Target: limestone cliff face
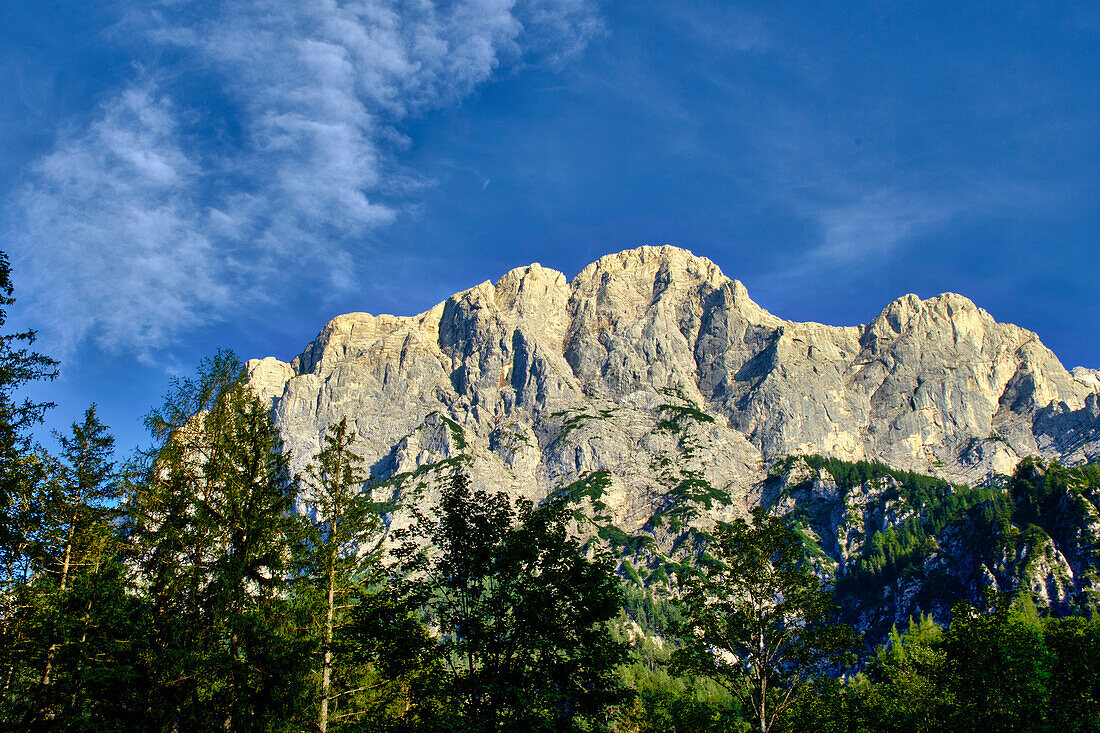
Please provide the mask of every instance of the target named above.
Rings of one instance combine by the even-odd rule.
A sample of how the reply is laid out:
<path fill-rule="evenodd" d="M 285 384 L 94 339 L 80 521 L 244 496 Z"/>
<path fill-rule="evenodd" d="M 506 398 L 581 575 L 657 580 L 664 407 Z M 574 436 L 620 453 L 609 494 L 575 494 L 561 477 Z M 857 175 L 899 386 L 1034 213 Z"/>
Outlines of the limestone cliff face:
<path fill-rule="evenodd" d="M 1033 333 L 995 320 L 963 296 L 947 294 L 923 301 L 911 294 L 897 299 L 864 327 L 840 327 L 784 321 L 753 303 L 742 283 L 727 278 L 714 263 L 675 247 L 644 247 L 606 256 L 568 282 L 561 273 L 533 264 L 455 295 L 425 313 L 410 318 L 352 313 L 333 319 L 290 364 L 268 358 L 248 363 L 253 384 L 269 401 L 298 469 L 317 451 L 326 426 L 347 415 L 374 474 L 397 499 L 435 490 L 438 474 L 461 462 L 480 484 L 537 498 L 593 474 L 602 478 L 601 509 L 622 530 L 661 532 L 651 521 L 656 508 L 685 501 L 710 518 L 739 513 L 759 501 L 760 482 L 773 459 L 790 454 L 819 453 L 848 460 L 871 459 L 965 483 L 1011 469 L 1026 454 L 1073 461 L 1100 453 L 1100 376 L 1083 368 L 1070 375 Z"/>

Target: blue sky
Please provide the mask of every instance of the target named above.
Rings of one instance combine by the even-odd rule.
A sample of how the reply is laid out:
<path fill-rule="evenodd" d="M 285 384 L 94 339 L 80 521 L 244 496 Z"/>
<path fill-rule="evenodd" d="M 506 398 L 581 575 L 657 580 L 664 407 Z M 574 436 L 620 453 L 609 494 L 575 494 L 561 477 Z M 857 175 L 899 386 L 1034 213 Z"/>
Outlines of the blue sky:
<path fill-rule="evenodd" d="M 865 323 L 899 295 L 962 292 L 999 319 L 1034 329 L 1066 365 L 1100 367 L 1100 263 L 1100 14 L 1094 4 L 878 2 L 815 3 L 607 2 L 592 0 L 360 0 L 278 0 L 55 2 L 6 1 L 0 13 L 0 247 L 11 255 L 18 303 L 8 325 L 38 328 L 41 349 L 62 360 L 62 379 L 34 393 L 59 403 L 50 427 L 66 426 L 93 400 L 126 448 L 142 441 L 140 417 L 161 398 L 171 374 L 185 373 L 220 345 L 248 357 L 298 354 L 330 317 L 349 310 L 414 314 L 467 287 L 534 260 L 572 275 L 603 254 L 643 244 L 675 244 L 711 258 L 776 316 L 844 325 Z"/>

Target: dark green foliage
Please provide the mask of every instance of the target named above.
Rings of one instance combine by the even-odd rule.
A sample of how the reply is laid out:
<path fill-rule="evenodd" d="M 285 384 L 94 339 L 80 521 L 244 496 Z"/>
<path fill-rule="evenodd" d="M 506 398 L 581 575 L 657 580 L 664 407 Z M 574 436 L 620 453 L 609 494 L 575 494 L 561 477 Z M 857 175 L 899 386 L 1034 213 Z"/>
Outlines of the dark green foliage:
<path fill-rule="evenodd" d="M 467 444 L 463 428 L 456 422 L 445 416 L 440 414 L 440 417 L 450 431 L 453 440 L 459 451 L 465 450 Z"/>
<path fill-rule="evenodd" d="M 110 523 L 116 513 L 116 506 L 121 494 L 121 484 L 116 476 L 113 458 L 114 440 L 98 418 L 94 404 L 87 409 L 82 423 L 73 423 L 70 436 L 54 433 L 62 449 L 57 459 L 46 457 L 48 477 L 42 497 L 43 522 L 38 533 L 35 551 L 37 563 L 57 585 L 61 593 L 65 590 L 73 573 L 99 561 L 105 536 L 115 533 Z"/>
<path fill-rule="evenodd" d="M 558 490 L 555 495 L 562 499 L 577 502 L 585 498 L 590 499 L 594 502 L 599 502 L 610 486 L 610 473 L 606 470 L 600 470 L 585 474 L 572 483 Z"/>
<path fill-rule="evenodd" d="M 438 641 L 422 621 L 420 610 L 413 597 L 394 592 L 394 585 L 371 587 L 350 610 L 339 647 L 353 666 L 358 665 L 360 687 L 343 703 L 349 712 L 336 711 L 336 717 L 343 729 L 357 731 L 427 731 L 444 729 L 447 718 L 446 695 L 447 678 L 444 664 L 438 655 Z"/>
<path fill-rule="evenodd" d="M 33 602 L 33 633 L 17 648 L 25 667 L 15 670 L 0 715 L 6 730 L 146 731 L 143 712 L 148 700 L 147 667 L 138 650 L 144 632 L 143 605 L 121 562 L 105 560 L 92 570 L 75 573 L 65 594 L 58 594 L 55 585 L 46 590 L 32 585 L 24 589 Z M 43 673 L 48 660 L 50 675 L 45 683 Z"/>
<path fill-rule="evenodd" d="M 1058 733 L 1100 733 L 1100 621 L 1074 617 L 1060 619 L 1046 619 L 1043 624 L 1043 641 L 1052 664 L 1046 677 L 1049 687 L 1049 702 L 1046 723 L 1049 730 Z"/>
<path fill-rule="evenodd" d="M 564 441 L 573 430 L 580 427 L 583 422 L 590 420 L 599 420 L 608 418 L 613 414 L 614 410 L 604 409 L 595 414 L 580 412 L 571 414 L 572 411 L 553 413 L 550 417 L 561 417 L 567 415 L 571 415 L 562 422 L 561 428 L 557 438 L 560 441 Z"/>
<path fill-rule="evenodd" d="M 635 555 L 643 550 L 655 547 L 656 543 L 653 537 L 648 535 L 632 535 L 613 525 L 607 524 L 599 527 L 596 535 L 605 540 L 614 548 L 619 551 L 625 556 Z"/>
<path fill-rule="evenodd" d="M 633 662 L 622 669 L 623 684 L 636 692 L 635 698 L 621 708 L 615 720 L 614 730 L 618 733 L 721 733 L 743 731 L 744 725 L 738 704 L 723 686 L 708 678 L 690 675 L 674 676 L 668 672 L 668 655 L 666 651 L 656 657 L 655 663 Z"/>
<path fill-rule="evenodd" d="M 568 532 L 572 512 L 566 501 L 554 500 L 536 508 L 523 501 L 512 507 L 506 497 L 469 489 L 464 475 L 457 474 L 442 496 L 438 518 L 421 517 L 420 534 L 431 539 L 438 555 L 408 552 L 411 588 L 441 632 L 438 654 L 448 671 L 447 689 L 452 715 L 462 730 L 570 730 L 606 716 L 610 706 L 622 698 L 613 672 L 626 653 L 608 634 L 608 623 L 619 611 L 621 592 L 609 558 L 588 559 L 578 541 Z"/>
<path fill-rule="evenodd" d="M 151 684 L 154 665 L 149 651 L 154 648 L 147 601 L 128 561 L 127 539 L 120 531 L 117 501 L 120 490 L 111 455 L 113 441 L 91 407 L 68 435 L 58 435 L 61 451 L 58 458 L 43 457 L 50 474 L 37 495 L 41 519 L 35 538 L 31 578 L 14 589 L 16 614 L 4 617 L 5 630 L 11 634 L 13 663 L 7 665 L 0 718 L 7 730 L 145 731 L 151 726 L 147 715 L 157 694 Z"/>
<path fill-rule="evenodd" d="M 992 612 L 984 613 L 967 603 L 957 604 L 952 610 L 952 624 L 944 634 L 945 674 L 954 697 L 950 715 L 954 731 L 1024 731 L 1041 729 L 1049 690 L 1051 661 L 1043 640 L 1042 624 L 1038 619 L 1019 614 L 1010 617 L 1008 600 L 1002 598 L 995 601 Z"/>
<path fill-rule="evenodd" d="M 1012 477 L 996 477 L 978 487 L 955 486 L 938 479 L 895 470 L 876 462 L 851 463 L 818 456 L 787 459 L 776 464 L 769 480 L 774 491 L 781 476 L 799 461 L 835 477 L 846 508 L 834 498 L 802 493 L 798 505 L 785 515 L 793 529 L 811 528 L 823 541 L 806 544 L 809 556 L 821 559 L 823 552 L 837 562 L 817 565 L 825 577 L 835 572 L 836 596 L 848 619 L 873 619 L 870 634 L 884 635 L 886 621 L 900 611 L 917 614 L 931 610 L 944 619 L 951 604 L 960 598 L 977 598 L 986 579 L 1005 592 L 1021 593 L 1051 572 L 1068 597 L 1053 593 L 1049 611 L 1057 615 L 1093 613 L 1100 598 L 1086 579 L 1100 572 L 1100 556 L 1084 531 L 1100 507 L 1100 468 L 1093 463 L 1071 468 L 1032 459 L 1022 461 Z M 860 551 L 842 559 L 830 545 L 834 506 L 860 513 L 840 520 L 838 539 L 850 548 L 856 543 Z M 980 578 L 968 569 L 983 566 L 990 572 Z M 860 498 L 849 502 L 855 486 L 860 485 Z M 787 491 L 803 491 L 809 486 L 799 485 Z"/>
<path fill-rule="evenodd" d="M 677 675 L 670 670 L 671 653 L 679 646 L 676 634 L 682 620 L 680 610 L 663 590 L 637 586 L 625 586 L 621 627 L 615 633 L 630 644 L 630 656 L 621 673 L 624 686 L 636 692 L 635 699 L 621 706 L 615 720 L 614 730 L 620 733 L 672 731 L 732 731 L 741 729 L 739 706 L 729 691 L 713 680 L 691 674 Z"/>
<path fill-rule="evenodd" d="M 1052 538 L 1059 545 L 1067 548 L 1075 545 L 1081 527 L 1088 525 L 1093 519 L 1100 504 L 1100 465 L 1094 463 L 1073 467 L 1065 467 L 1054 461 L 1045 466 L 1034 458 L 1021 461 L 1007 487 L 1007 496 L 1010 502 L 996 507 L 997 513 L 990 517 L 990 529 L 1002 536 L 1010 535 L 1011 531 L 1006 522 L 1022 529 L 1021 540 L 1033 546 L 1045 536 Z M 1097 548 L 1081 547 L 1087 556 L 1080 557 L 1095 568 L 1098 564 Z"/>
<path fill-rule="evenodd" d="M 18 398 L 17 393 L 26 384 L 57 378 L 57 362 L 30 349 L 37 338 L 33 330 L 12 334 L 0 334 L 0 582 L 4 605 L 13 600 L 6 595 L 12 591 L 15 583 L 25 581 L 31 571 L 26 566 L 28 551 L 38 520 L 38 508 L 33 499 L 34 493 L 43 479 L 43 466 L 31 450 L 29 429 L 42 421 L 43 413 L 54 404 Z M 5 326 L 8 307 L 15 302 L 9 261 L 6 253 L 0 252 L 0 330 Z"/>
<path fill-rule="evenodd" d="M 958 534 L 966 538 L 966 551 L 995 571 L 1003 589 L 1012 590 L 1034 562 L 1051 557 L 1056 550 L 1068 561 L 1078 577 L 1075 582 L 1067 576 L 1062 581 L 1070 588 L 1077 582 L 1077 593 L 1064 601 L 1055 601 L 1049 610 L 1057 615 L 1095 613 L 1098 598 L 1085 579 L 1100 570 L 1100 550 L 1090 542 L 1084 529 L 1092 522 L 1100 505 L 1100 469 L 1094 464 L 1066 468 L 1055 462 L 1045 465 L 1034 459 L 1026 459 L 1019 464 L 1013 476 L 994 490 L 989 498 L 967 511 L 954 525 Z M 1006 565 L 1006 558 L 1017 559 L 1014 565 Z"/>
<path fill-rule="evenodd" d="M 670 636 L 676 632 L 681 618 L 680 609 L 669 597 L 652 589 L 627 586 L 623 588 L 623 612 L 626 618 L 635 623 L 648 633 L 661 637 Z"/>
<path fill-rule="evenodd" d="M 728 506 L 733 501 L 727 492 L 715 488 L 703 479 L 695 476 L 689 476 L 668 492 L 667 496 L 682 500 L 701 504 L 707 509 L 712 509 L 715 505 Z"/>
<path fill-rule="evenodd" d="M 36 573 L 41 567 L 40 534 L 48 520 L 41 500 L 46 474 L 42 459 L 31 450 L 30 429 L 41 421 L 44 413 L 53 404 L 18 398 L 19 389 L 35 382 L 54 379 L 57 374 L 57 362 L 30 349 L 36 340 L 34 330 L 0 335 L 0 676 L 0 715 L 8 718 L 10 710 L 20 710 L 26 701 L 19 697 L 22 675 L 35 665 L 28 661 L 28 653 L 40 644 L 36 619 L 41 619 L 40 609 L 46 608 L 33 585 L 37 584 Z M 0 251 L 0 330 L 5 326 L 8 309 L 14 302 L 10 265 L 6 254 Z M 50 593 L 48 585 L 42 592 Z"/>
<path fill-rule="evenodd" d="M 805 698 L 785 722 L 791 731 L 895 731 L 899 733 L 932 733 L 940 731 L 1018 731 L 1022 733 L 1094 733 L 1100 729 L 1100 671 L 1096 657 L 1100 642 L 1100 623 L 1079 618 L 1039 619 L 1026 604 L 1010 605 L 1006 596 L 995 596 L 984 611 L 962 602 L 954 607 L 952 625 L 945 631 L 927 618 L 911 623 L 907 634 L 893 632 L 863 673 L 843 684 L 820 687 L 815 696 Z"/>
<path fill-rule="evenodd" d="M 773 470 L 773 476 L 790 468 L 794 461 L 802 460 L 813 470 L 824 469 L 831 475 L 843 494 L 852 488 L 891 477 L 898 485 L 897 494 L 886 498 L 901 498 L 910 506 L 925 508 L 932 513 L 950 515 L 956 512 L 957 508 L 966 503 L 964 497 L 973 489 L 963 485 L 955 485 L 935 477 L 908 471 L 899 470 L 877 461 L 870 462 L 866 461 L 850 462 L 839 459 L 817 455 L 798 457 L 792 456 L 779 463 Z"/>
<path fill-rule="evenodd" d="M 938 680 L 947 658 L 947 653 L 943 648 L 943 632 L 929 617 L 923 617 L 918 621 L 912 620 L 905 636 L 892 629 L 887 645 L 881 648 L 867 671 L 872 685 L 868 687 L 867 706 L 871 712 L 867 716 L 878 729 L 893 731 L 942 731 L 947 724 L 954 701 L 953 693 L 943 689 Z"/>
<path fill-rule="evenodd" d="M 670 404 L 663 404 L 657 408 L 660 412 L 668 414 L 667 418 L 658 423 L 657 429 L 663 429 L 682 428 L 681 423 L 686 420 L 692 420 L 698 423 L 715 423 L 714 417 L 693 406 Z"/>
<path fill-rule="evenodd" d="M 48 720 L 75 706 L 84 689 L 65 690 L 79 674 L 82 659 L 89 649 L 89 636 L 102 609 L 97 605 L 114 603 L 125 587 L 114 581 L 119 569 L 117 559 L 122 542 L 113 521 L 120 490 L 112 458 L 114 440 L 97 418 L 94 404 L 86 412 L 83 422 L 72 424 L 71 435 L 55 434 L 62 449 L 59 457 L 42 456 L 48 475 L 36 496 L 41 519 L 30 545 L 34 581 L 23 591 L 33 597 L 32 611 L 22 619 L 31 622 L 35 639 L 23 651 L 24 672 L 39 678 L 25 714 L 27 722 Z"/>
<path fill-rule="evenodd" d="M 303 692 L 309 640 L 295 637 L 285 591 L 295 521 L 290 511 L 297 488 L 268 410 L 247 384 L 240 362 L 231 353 L 223 352 L 201 364 L 196 379 L 177 381 L 163 408 L 151 413 L 146 422 L 161 445 L 149 453 L 144 473 L 133 485 L 127 505 L 138 566 L 151 608 L 148 659 L 155 695 L 149 715 L 151 728 L 172 727 L 181 730 L 276 730 L 294 726 L 290 713 Z"/>
<path fill-rule="evenodd" d="M 860 608 L 875 603 L 882 588 L 902 579 L 918 576 L 933 584 L 936 579 L 926 577 L 925 560 L 939 549 L 935 539 L 946 527 L 963 519 L 971 508 L 996 498 L 998 492 L 991 488 L 976 488 L 951 484 L 941 479 L 912 472 L 896 470 L 880 462 L 849 462 L 834 458 L 812 455 L 803 457 L 791 457 L 777 464 L 772 473 L 773 482 L 799 459 L 815 470 L 825 470 L 831 475 L 843 496 L 856 487 L 873 485 L 891 479 L 891 488 L 881 495 L 879 502 L 895 501 L 910 514 L 898 524 L 871 531 L 860 554 L 848 561 L 843 574 L 836 579 L 836 595 L 848 608 Z M 790 515 L 796 519 L 805 514 L 796 511 Z"/>

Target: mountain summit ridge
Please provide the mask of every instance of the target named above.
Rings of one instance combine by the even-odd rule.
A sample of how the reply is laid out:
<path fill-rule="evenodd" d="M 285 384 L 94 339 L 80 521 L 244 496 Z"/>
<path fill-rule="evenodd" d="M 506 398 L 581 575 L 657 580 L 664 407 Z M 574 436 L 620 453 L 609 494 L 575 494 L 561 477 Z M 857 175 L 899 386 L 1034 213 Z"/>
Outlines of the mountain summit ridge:
<path fill-rule="evenodd" d="M 621 527 L 640 528 L 667 494 L 692 476 L 732 498 L 716 515 L 741 513 L 759 500 L 759 484 L 771 463 L 786 455 L 816 453 L 848 460 L 874 460 L 956 481 L 975 482 L 994 472 L 1007 473 L 1028 454 L 1074 462 L 1100 454 L 1100 380 L 1092 369 L 1068 372 L 1033 332 L 1000 322 L 964 296 L 948 293 L 924 300 L 910 293 L 893 301 L 865 326 L 838 326 L 781 320 L 751 300 L 746 288 L 708 259 L 667 245 L 611 253 L 584 268 L 569 282 L 562 273 L 534 263 L 462 291 L 415 317 L 349 313 L 335 317 L 290 364 L 269 358 L 248 362 L 252 384 L 273 406 L 276 421 L 298 467 L 317 451 L 326 426 L 346 415 L 360 436 L 360 448 L 377 479 L 428 474 L 459 459 L 483 485 L 536 498 L 597 472 L 608 477 L 607 509 Z"/>

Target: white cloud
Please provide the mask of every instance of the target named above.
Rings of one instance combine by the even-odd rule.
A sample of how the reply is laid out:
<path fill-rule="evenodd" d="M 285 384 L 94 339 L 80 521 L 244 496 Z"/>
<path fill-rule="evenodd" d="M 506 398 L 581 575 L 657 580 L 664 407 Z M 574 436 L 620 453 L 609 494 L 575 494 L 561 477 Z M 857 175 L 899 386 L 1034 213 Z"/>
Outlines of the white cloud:
<path fill-rule="evenodd" d="M 962 204 L 936 200 L 920 193 L 899 194 L 891 191 L 878 191 L 861 196 L 856 200 L 817 211 L 815 215 L 821 230 L 822 242 L 809 253 L 811 259 L 837 265 L 849 264 L 871 256 L 885 256 L 907 240 L 949 220 L 961 212 Z"/>
<path fill-rule="evenodd" d="M 221 271 L 215 246 L 203 221 L 203 211 L 191 197 L 203 178 L 200 166 L 181 148 L 175 107 L 149 84 L 135 84 L 104 104 L 87 130 L 63 134 L 50 154 L 38 161 L 30 173 L 31 181 L 14 200 L 19 216 L 14 243 L 21 300 L 31 300 L 41 329 L 61 351 L 72 348 L 83 333 L 95 329 L 103 342 L 115 346 L 143 343 L 155 346 L 205 312 L 215 311 L 227 303 L 230 273 Z"/>
<path fill-rule="evenodd" d="M 256 304 L 310 272 L 317 289 L 353 286 L 351 244 L 394 218 L 416 176 L 400 169 L 398 155 L 407 142 L 398 126 L 411 116 L 461 100 L 503 66 L 517 68 L 526 62 L 559 64 L 582 49 L 602 29 L 592 0 L 467 0 L 434 3 L 427 0 L 236 0 L 204 6 L 187 0 L 136 5 L 115 34 L 141 47 L 150 58 L 136 80 L 103 101 L 89 125 L 60 134 L 53 151 L 33 166 L 7 217 L 23 302 L 31 308 L 50 349 L 63 355 L 90 335 L 104 347 L 149 353 L 170 343 L 183 331 Z M 185 83 L 198 79 L 219 101 L 211 105 Z"/>
<path fill-rule="evenodd" d="M 865 192 L 859 193 L 848 189 L 848 184 L 837 175 L 830 195 L 831 203 L 800 202 L 794 206 L 804 216 L 817 224 L 821 238 L 819 244 L 808 252 L 803 264 L 806 269 L 817 269 L 823 266 L 843 267 L 853 263 L 887 259 L 899 249 L 963 218 L 980 218 L 995 212 L 1002 216 L 1009 212 L 1022 215 L 1051 206 L 1061 194 L 1056 188 L 1026 181 L 1009 179 L 991 180 L 943 172 L 933 177 L 938 187 L 924 180 L 907 180 L 898 174 L 898 187 L 873 187 L 864 183 Z"/>

